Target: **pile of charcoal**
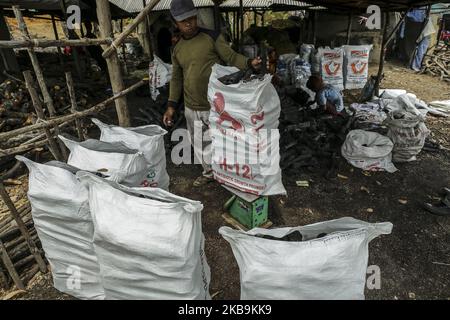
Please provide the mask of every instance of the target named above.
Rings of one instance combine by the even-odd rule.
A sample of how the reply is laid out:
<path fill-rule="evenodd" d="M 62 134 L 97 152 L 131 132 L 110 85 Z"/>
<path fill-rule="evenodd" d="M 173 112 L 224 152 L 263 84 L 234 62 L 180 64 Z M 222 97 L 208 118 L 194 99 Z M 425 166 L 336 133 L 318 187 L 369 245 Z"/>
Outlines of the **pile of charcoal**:
<path fill-rule="evenodd" d="M 25 84 L 19 80 L 11 80 L 9 79 L 0 84 L 0 132 L 5 132 L 35 123 L 36 119 L 35 111 L 29 94 Z M 69 112 L 71 107 L 67 86 L 61 81 L 49 87 L 49 93 L 53 100 L 54 107 L 58 114 L 63 114 Z M 78 108 L 86 107 L 88 102 L 88 94 L 82 90 L 76 90 Z M 46 116 L 50 116 L 49 115 L 46 111 Z"/>
<path fill-rule="evenodd" d="M 289 90 L 279 91 L 281 103 L 280 132 L 281 136 L 280 141 L 280 152 L 281 156 L 280 163 L 282 169 L 287 171 L 298 172 L 303 168 L 313 169 L 326 167 L 330 171 L 335 163 L 334 159 L 340 155 L 340 150 L 341 146 L 344 141 L 352 120 L 351 118 L 336 117 L 326 114 L 319 110 L 310 108 L 307 103 L 308 97 L 305 93 L 300 90 Z"/>

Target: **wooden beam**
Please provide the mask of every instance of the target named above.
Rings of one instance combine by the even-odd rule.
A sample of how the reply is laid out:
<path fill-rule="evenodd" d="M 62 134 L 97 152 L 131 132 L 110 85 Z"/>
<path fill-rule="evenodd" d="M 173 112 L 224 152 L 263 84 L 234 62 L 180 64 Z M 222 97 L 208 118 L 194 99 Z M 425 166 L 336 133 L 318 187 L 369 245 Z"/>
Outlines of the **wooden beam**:
<path fill-rule="evenodd" d="M 98 39 L 82 38 L 84 39 L 70 40 L 66 40 L 62 39 L 56 40 L 32 39 L 28 40 L 0 40 L 0 48 L 11 48 L 9 49 L 18 48 L 36 48 L 59 47 L 66 47 L 64 46 L 76 47 L 107 45 L 112 43 L 112 39 Z M 129 42 L 133 42 L 133 39 L 126 39 L 125 43 Z"/>
<path fill-rule="evenodd" d="M 68 87 L 68 91 L 71 103 L 71 112 L 74 113 L 78 111 L 77 103 L 76 100 L 76 96 L 73 81 L 72 76 L 70 72 L 65 72 L 67 87 Z M 77 119 L 75 120 L 78 136 L 80 140 L 81 141 L 85 140 L 85 137 L 83 132 L 82 123 L 82 119 Z"/>
<path fill-rule="evenodd" d="M 75 119 L 84 117 L 100 112 L 104 110 L 115 100 L 127 94 L 148 83 L 148 79 L 143 79 L 126 89 L 122 91 L 117 93 L 113 96 L 102 102 L 86 110 L 80 111 L 70 114 L 51 119 L 47 119 L 45 122 L 41 122 L 31 125 L 6 132 L 0 133 L 0 141 L 4 141 L 14 136 L 28 132 L 45 128 L 50 128 L 57 125 L 70 121 L 74 121 Z M 0 155 L 4 155 L 1 149 L 0 151 Z"/>
<path fill-rule="evenodd" d="M 55 40 L 59 40 L 59 37 L 56 24 L 55 17 L 53 13 L 51 16 L 53 32 L 54 32 Z M 58 57 L 60 62 L 61 67 L 64 68 L 64 65 L 63 54 L 61 49 L 58 45 L 57 49 L 58 53 Z"/>
<path fill-rule="evenodd" d="M 15 269 L 13 264 L 2 241 L 0 239 L 0 245 L 1 257 L 5 267 L 13 280 L 14 283 L 18 289 L 22 290 L 26 289 L 16 270 Z"/>
<path fill-rule="evenodd" d="M 119 35 L 109 47 L 104 50 L 103 57 L 105 58 L 109 57 L 116 49 L 120 47 L 124 40 L 126 38 L 135 30 L 139 23 L 143 21 L 154 7 L 161 1 L 159 0 L 151 0 L 132 22 L 132 23 L 127 26 L 126 30 Z M 106 8 L 110 17 L 109 6 L 109 2 L 107 7 L 103 0 L 97 0 L 97 15 L 99 15 L 99 10 L 101 7 L 104 11 Z"/>
<path fill-rule="evenodd" d="M 34 81 L 30 71 L 25 71 L 23 73 L 27 88 L 30 94 L 34 108 L 38 117 L 38 121 L 45 121 L 45 117 L 43 109 L 39 96 L 34 87 Z M 52 134 L 51 133 L 49 128 L 44 128 L 45 134 L 49 143 L 48 147 L 50 151 L 53 155 L 56 160 L 60 161 L 64 160 L 58 148 L 58 146 Z"/>
<path fill-rule="evenodd" d="M 25 239 L 27 243 L 29 249 L 36 261 L 38 265 L 41 272 L 46 273 L 47 271 L 47 266 L 41 256 L 39 250 L 33 240 L 32 240 L 28 231 L 18 212 L 10 198 L 2 182 L 0 182 L 0 196 L 4 202 L 7 206 L 17 225 L 22 235 Z"/>
<path fill-rule="evenodd" d="M 387 30 L 389 22 L 389 14 L 385 13 L 384 25 L 383 29 L 382 44 L 380 54 L 380 58 L 379 67 L 375 84 L 374 89 L 374 94 L 379 97 L 379 87 L 381 82 L 381 78 L 383 74 L 385 58 L 385 52 L 387 36 Z"/>
<path fill-rule="evenodd" d="M 349 13 L 348 18 L 347 35 L 347 39 L 346 44 L 349 45 L 350 43 L 352 27 L 353 14 L 351 13 L 353 12 Z"/>
<path fill-rule="evenodd" d="M 114 94 L 118 93 L 124 90 L 124 85 L 122 77 L 122 71 L 116 50 L 105 56 L 107 63 L 110 80 Z M 111 21 L 110 5 L 108 0 L 96 0 L 97 8 L 97 14 L 101 35 L 103 38 L 107 38 L 111 37 L 113 33 Z M 116 110 L 120 126 L 124 127 L 128 127 L 131 125 L 129 111 L 127 105 L 127 98 L 123 96 L 115 100 Z M 114 40 L 113 46 L 119 45 L 123 42 L 117 43 Z M 142 15 L 142 19 L 146 17 L 146 15 Z"/>

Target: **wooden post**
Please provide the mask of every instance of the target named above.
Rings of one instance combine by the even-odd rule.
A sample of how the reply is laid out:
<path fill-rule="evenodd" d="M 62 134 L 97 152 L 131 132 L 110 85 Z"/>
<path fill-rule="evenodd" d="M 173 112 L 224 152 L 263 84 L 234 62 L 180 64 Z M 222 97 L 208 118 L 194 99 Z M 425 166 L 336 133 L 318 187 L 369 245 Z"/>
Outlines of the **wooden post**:
<path fill-rule="evenodd" d="M 240 34 L 239 39 L 241 39 L 243 38 L 244 28 L 244 17 L 243 4 L 243 0 L 240 0 L 239 3 L 240 9 L 239 7 L 240 24 Z"/>
<path fill-rule="evenodd" d="M 69 95 L 71 103 L 71 112 L 74 113 L 78 111 L 74 86 L 72 76 L 70 72 L 65 73 L 68 90 Z M 75 119 L 76 127 L 80 141 L 86 140 L 83 132 L 82 123 L 82 119 Z"/>
<path fill-rule="evenodd" d="M 125 31 L 120 34 L 113 42 L 109 47 L 104 50 L 103 57 L 106 58 L 114 52 L 123 42 L 136 28 L 140 22 L 144 20 L 152 9 L 161 1 L 159 0 L 151 0 L 150 2 L 127 27 Z M 102 14 L 109 16 L 109 24 L 111 20 L 110 15 L 109 3 L 106 5 L 104 0 L 96 0 L 97 6 L 97 15 L 99 18 L 99 8 L 108 11 Z M 99 25 L 103 24 L 99 20 Z"/>
<path fill-rule="evenodd" d="M 26 227 L 9 196 L 2 182 L 0 182 L 0 196 L 7 206 L 15 221 L 22 235 L 26 241 L 28 246 L 31 253 L 34 257 L 38 265 L 41 272 L 45 273 L 47 272 L 47 268 L 46 264 L 42 258 L 40 254 L 39 250 L 36 245 L 31 238 L 29 233 Z"/>
<path fill-rule="evenodd" d="M 56 24 L 55 17 L 52 13 L 51 17 L 52 21 L 52 25 L 54 34 L 56 40 L 59 40 L 59 37 Z M 61 48 L 58 45 L 57 49 L 58 53 L 58 57 L 62 68 L 64 69 L 63 55 L 62 52 Z"/>
<path fill-rule="evenodd" d="M 115 94 L 124 90 L 124 85 L 122 77 L 122 72 L 119 59 L 115 50 L 110 55 L 106 57 L 107 65 L 113 92 Z M 97 15 L 102 38 L 107 38 L 112 37 L 112 29 L 110 9 L 110 5 L 108 0 L 96 0 L 97 8 Z M 119 98 L 115 101 L 116 109 L 120 126 L 124 127 L 128 127 L 131 125 L 129 111 L 127 105 L 127 98 L 124 96 Z"/>
<path fill-rule="evenodd" d="M 348 45 L 350 44 L 351 34 L 352 27 L 353 13 L 351 13 L 353 12 L 349 13 L 348 20 L 347 35 L 347 39 L 346 44 Z"/>
<path fill-rule="evenodd" d="M 0 245 L 1 257 L 6 269 L 13 280 L 15 284 L 18 289 L 22 290 L 26 289 L 16 270 L 15 269 L 13 264 L 2 241 L 0 239 Z"/>
<path fill-rule="evenodd" d="M 14 51 L 10 49 L 0 49 L 0 56 L 3 58 L 5 70 L 12 73 L 20 73 L 20 68 L 15 55 Z M 3 15 L 3 10 L 4 9 L 0 8 L 0 40 L 11 40 L 11 36 L 7 25 Z M 0 60 L 0 66 L 2 63 Z"/>
<path fill-rule="evenodd" d="M 45 117 L 42 104 L 38 95 L 34 87 L 34 82 L 30 71 L 25 71 L 23 73 L 26 84 L 34 107 L 39 120 L 45 120 Z M 64 160 L 59 151 L 58 146 L 51 133 L 49 128 L 45 128 L 45 134 L 48 140 L 49 144 L 48 146 L 55 159 L 59 161 L 63 161 Z"/>
<path fill-rule="evenodd" d="M 67 10 L 65 0 L 60 0 L 60 4 L 64 19 L 61 23 L 62 28 L 65 35 L 67 39 L 71 39 L 71 35 L 67 27 Z M 78 55 L 78 51 L 74 48 L 71 48 L 72 57 L 73 57 L 77 73 L 77 75 L 79 79 L 83 79 L 83 73 L 80 64 L 80 60 Z"/>
<path fill-rule="evenodd" d="M 383 73 L 384 68 L 385 56 L 385 51 L 387 39 L 387 31 L 389 20 L 389 15 L 386 11 L 385 15 L 384 23 L 382 40 L 382 44 L 381 48 L 380 55 L 379 67 L 375 84 L 374 89 L 374 94 L 379 97 L 379 87 L 381 82 L 381 78 Z"/>
<path fill-rule="evenodd" d="M 69 46 L 73 47 L 78 46 L 95 46 L 104 44 L 105 45 L 112 43 L 112 39 L 97 39 L 83 38 L 85 39 L 73 40 L 66 40 L 62 39 L 58 40 L 43 40 L 39 39 L 27 40 L 10 40 L 6 41 L 0 40 L 0 48 L 7 48 L 11 49 L 16 48 L 34 48 L 38 47 L 40 48 Z M 128 39 L 123 42 L 132 42 L 132 39 Z"/>
<path fill-rule="evenodd" d="M 43 73 L 36 55 L 32 47 L 27 49 L 30 58 L 38 81 L 42 94 L 44 98 L 44 102 L 48 109 L 50 116 L 56 116 L 56 111 L 54 107 L 53 101 L 48 90 L 47 86 L 45 82 Z M 17 6 L 13 6 L 14 13 L 18 22 L 18 25 L 24 39 L 27 40 L 31 40 L 28 30 L 19 7 Z M 66 147 L 60 140 L 59 143 L 62 153 L 63 157 L 67 159 L 68 156 Z M 56 128 L 56 134 L 59 134 L 59 130 L 60 129 Z"/>

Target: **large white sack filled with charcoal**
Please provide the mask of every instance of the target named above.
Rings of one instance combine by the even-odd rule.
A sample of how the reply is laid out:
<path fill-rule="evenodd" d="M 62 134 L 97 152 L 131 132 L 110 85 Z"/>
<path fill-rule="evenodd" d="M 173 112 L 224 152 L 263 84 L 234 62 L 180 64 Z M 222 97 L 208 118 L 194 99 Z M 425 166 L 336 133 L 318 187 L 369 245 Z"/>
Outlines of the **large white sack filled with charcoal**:
<path fill-rule="evenodd" d="M 387 137 L 377 133 L 361 130 L 352 130 L 347 135 L 346 139 L 341 148 L 342 156 L 352 165 L 367 171 L 386 171 L 390 173 L 397 171 L 397 169 L 392 162 L 392 158 L 393 142 Z"/>
<path fill-rule="evenodd" d="M 211 110 L 209 119 L 212 132 L 212 167 L 215 179 L 219 182 L 244 192 L 259 195 L 273 195 L 286 193 L 281 178 L 281 171 L 280 167 L 278 119 L 280 114 L 280 101 L 277 93 L 271 82 L 271 75 L 259 76 L 255 79 L 227 85 L 221 82 L 219 78 L 230 75 L 238 71 L 238 68 L 221 66 L 216 64 L 213 68 L 208 87 L 208 99 L 211 105 Z"/>
<path fill-rule="evenodd" d="M 388 128 L 387 136 L 394 142 L 393 155 L 393 162 L 407 162 L 417 160 L 416 156 L 420 153 L 430 132 L 424 122 L 424 116 L 415 106 L 407 94 L 403 94 L 392 100 L 387 107 L 390 110 L 384 123 Z"/>
<path fill-rule="evenodd" d="M 35 227 L 51 269 L 54 287 L 60 291 L 81 299 L 104 299 L 104 292 L 101 282 L 100 271 L 92 240 L 94 232 L 94 228 L 90 214 L 88 202 L 88 190 L 80 184 L 75 175 L 78 169 L 61 162 L 53 161 L 46 164 L 40 164 L 20 156 L 15 157 L 24 163 L 29 168 L 29 186 L 27 195 L 32 209 L 32 216 Z"/>
<path fill-rule="evenodd" d="M 118 126 L 106 124 L 97 119 L 91 119 L 98 126 L 101 131 L 100 141 L 111 142 L 121 142 L 131 149 L 135 149 L 143 153 L 148 166 L 146 177 L 141 186 L 146 186 L 155 187 L 168 190 L 169 186 L 169 176 L 166 170 L 166 156 L 164 142 L 164 136 L 168 132 L 157 125 L 148 125 L 137 127 L 125 128 Z"/>
<path fill-rule="evenodd" d="M 363 89 L 367 81 L 369 68 L 369 55 L 373 45 L 362 45 L 354 46 L 346 45 L 343 46 L 345 54 L 345 62 L 346 66 L 345 71 L 345 89 Z"/>
<path fill-rule="evenodd" d="M 256 228 L 246 232 L 225 227 L 219 229 L 220 234 L 230 243 L 240 271 L 241 293 L 241 299 L 250 300 L 329 300 L 364 299 L 364 290 L 366 282 L 366 273 L 368 265 L 368 243 L 381 234 L 390 234 L 392 229 L 392 223 L 368 223 L 348 217 L 338 219 L 299 227 L 271 229 Z"/>
<path fill-rule="evenodd" d="M 344 57 L 344 51 L 342 47 L 331 49 L 328 47 L 324 48 L 322 47 L 318 49 L 318 54 L 320 58 L 320 62 L 321 74 L 324 83 L 329 84 L 335 87 L 340 90 L 344 90 L 344 79 L 343 75 Z"/>
<path fill-rule="evenodd" d="M 200 300 L 210 299 L 209 291 L 210 271 L 204 252 L 204 237 L 202 231 L 201 219 L 202 203 L 176 196 L 164 190 L 156 188 L 129 188 L 85 172 L 81 172 L 76 175 L 89 191 L 89 204 L 94 227 L 94 248 L 99 262 L 106 299 L 142 299 L 175 300 L 179 299 Z"/>
<path fill-rule="evenodd" d="M 81 142 L 74 141 L 59 135 L 59 137 L 69 149 L 70 153 L 67 163 L 70 165 L 83 170 L 94 172 L 98 172 L 104 175 L 110 180 L 130 186 L 145 186 L 148 165 L 143 153 L 135 149 L 131 149 L 121 142 L 107 142 L 91 139 Z"/>

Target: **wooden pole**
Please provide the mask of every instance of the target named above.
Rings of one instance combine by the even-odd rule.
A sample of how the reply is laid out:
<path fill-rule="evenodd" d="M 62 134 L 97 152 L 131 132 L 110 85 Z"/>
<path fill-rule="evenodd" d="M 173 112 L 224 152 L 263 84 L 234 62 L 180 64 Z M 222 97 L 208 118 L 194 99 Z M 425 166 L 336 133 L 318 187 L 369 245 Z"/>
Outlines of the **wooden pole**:
<path fill-rule="evenodd" d="M 8 49 L 0 49 L 0 55 L 3 60 L 6 71 L 13 73 L 20 73 L 20 68 L 16 58 L 15 51 Z M 6 21 L 5 21 L 2 8 L 0 8 L 0 40 L 4 40 L 8 41 L 11 40 L 11 37 Z M 0 66 L 3 64 L 0 62 Z"/>
<path fill-rule="evenodd" d="M 11 49 L 16 48 L 37 48 L 58 47 L 62 47 L 66 46 L 75 47 L 81 46 L 83 47 L 88 46 L 107 45 L 112 43 L 112 39 L 97 39 L 83 38 L 85 39 L 69 40 L 60 39 L 58 40 L 45 40 L 41 39 L 19 40 L 10 40 L 6 41 L 0 40 L 0 48 L 7 48 Z M 134 41 L 132 39 L 127 39 L 123 42 L 125 43 Z"/>
<path fill-rule="evenodd" d="M 349 45 L 350 43 L 352 27 L 353 14 L 354 13 L 350 12 L 348 18 L 347 36 L 347 39 L 346 44 Z"/>
<path fill-rule="evenodd" d="M 26 289 L 16 270 L 15 269 L 13 264 L 10 258 L 2 241 L 0 239 L 0 245 L 1 257 L 5 267 L 13 280 L 15 284 L 18 289 L 22 290 Z"/>
<path fill-rule="evenodd" d="M 74 113 L 78 111 L 77 103 L 76 100 L 76 96 L 73 81 L 72 76 L 70 72 L 65 72 L 67 87 L 68 87 L 68 91 L 71 103 L 71 112 Z M 80 140 L 81 141 L 85 140 L 85 137 L 83 132 L 82 123 L 82 119 L 77 119 L 75 120 L 77 132 Z"/>
<path fill-rule="evenodd" d="M 38 265 L 41 272 L 45 273 L 47 272 L 47 268 L 46 264 L 42 258 L 40 254 L 39 250 L 36 245 L 31 238 L 29 233 L 26 227 L 9 196 L 2 182 L 0 182 L 0 196 L 7 206 L 17 225 L 22 235 L 26 241 L 30 251 L 34 257 Z"/>
<path fill-rule="evenodd" d="M 82 111 L 78 111 L 74 113 L 47 120 L 47 121 L 38 123 L 6 132 L 0 133 L 0 141 L 4 141 L 14 136 L 28 132 L 45 128 L 50 128 L 55 125 L 59 125 L 66 122 L 73 121 L 78 118 L 86 117 L 92 114 L 100 112 L 106 109 L 114 100 L 118 99 L 142 86 L 148 83 L 148 79 L 143 79 L 126 89 L 122 91 L 117 93 L 113 96 L 102 102 L 88 109 Z M 0 149 L 0 156 L 3 153 Z"/>
<path fill-rule="evenodd" d="M 103 57 L 106 58 L 110 56 L 123 42 L 125 38 L 126 38 L 135 30 L 139 23 L 143 21 L 147 16 L 152 9 L 161 1 L 159 0 L 151 0 L 145 7 L 132 22 L 132 23 L 127 26 L 126 30 L 119 35 L 113 42 L 110 47 L 106 48 L 103 54 Z M 106 13 L 110 18 L 109 6 L 109 2 L 107 7 L 104 1 L 105 0 L 97 0 L 97 14 L 99 17 L 99 11 L 100 7 L 103 10 L 107 9 L 107 12 L 104 13 L 106 17 Z M 99 20 L 100 26 L 101 24 Z"/>
<path fill-rule="evenodd" d="M 122 72 L 116 50 L 110 54 L 106 55 L 108 70 L 113 92 L 115 94 L 124 90 L 124 85 L 122 77 Z M 104 39 L 112 36 L 112 29 L 110 9 L 110 5 L 108 0 L 96 0 L 97 8 L 97 15 L 101 34 Z M 123 127 L 128 127 L 131 125 L 129 111 L 127 105 L 127 98 L 124 95 L 115 101 L 117 116 L 118 114 L 119 125 Z M 116 46 L 120 44 L 115 42 L 112 44 Z M 142 15 L 142 20 L 147 15 Z M 157 0 L 153 0 L 152 3 L 153 3 Z"/>
<path fill-rule="evenodd" d="M 32 48 L 28 48 L 27 50 L 29 54 L 41 91 L 44 98 L 44 102 L 47 106 L 50 112 L 56 113 L 53 102 L 52 98 L 51 98 L 44 79 L 43 73 L 34 51 Z M 18 25 L 22 35 L 25 40 L 31 41 L 31 39 L 26 25 L 19 7 L 17 6 L 13 6 L 14 13 L 18 22 Z"/>
<path fill-rule="evenodd" d="M 51 17 L 52 21 L 52 25 L 54 34 L 56 40 L 59 40 L 59 37 L 56 24 L 55 17 L 52 13 Z M 58 45 L 57 49 L 58 53 L 58 57 L 62 68 L 64 68 L 63 56 L 61 48 Z"/>
<path fill-rule="evenodd" d="M 387 35 L 387 29 L 389 20 L 389 16 L 387 12 L 386 11 L 385 16 L 384 23 L 382 40 L 382 44 L 380 54 L 380 58 L 379 67 L 375 84 L 374 88 L 374 92 L 376 96 L 379 96 L 379 87 L 381 82 L 381 78 L 383 73 L 384 68 L 385 56 L 386 41 Z"/>
<path fill-rule="evenodd" d="M 244 28 L 244 17 L 243 4 L 243 0 L 240 0 L 239 3 L 240 9 L 239 7 L 240 24 L 240 37 L 238 38 L 242 39 L 243 38 Z"/>
<path fill-rule="evenodd" d="M 56 111 L 51 97 L 44 79 L 43 73 L 36 55 L 32 47 L 27 49 L 40 87 L 43 97 L 44 97 L 44 101 L 47 106 L 50 116 L 56 116 Z M 24 39 L 30 40 L 31 39 L 26 25 L 19 7 L 17 6 L 13 6 L 13 10 L 15 15 L 18 22 L 18 25 Z M 64 159 L 68 157 L 67 150 L 64 144 L 60 140 L 59 143 L 62 153 Z M 57 134 L 59 134 L 59 129 L 55 128 Z"/>
<path fill-rule="evenodd" d="M 67 27 L 67 12 L 65 0 L 60 0 L 60 4 L 64 19 L 65 20 L 61 20 L 61 26 L 65 35 L 67 39 L 71 39 L 71 35 Z M 79 79 L 83 79 L 83 73 L 81 67 L 77 49 L 71 48 L 71 51 L 72 55 L 75 65 L 77 73 Z"/>
<path fill-rule="evenodd" d="M 34 108 L 38 117 L 38 121 L 45 121 L 45 117 L 43 109 L 39 96 L 34 87 L 34 82 L 30 71 L 25 71 L 23 73 L 27 88 L 30 94 Z M 63 161 L 63 157 L 61 155 L 59 151 L 58 146 L 54 138 L 51 133 L 49 128 L 44 128 L 45 134 L 48 140 L 49 144 L 48 146 L 55 159 L 59 161 Z"/>

